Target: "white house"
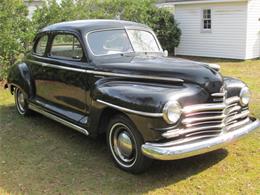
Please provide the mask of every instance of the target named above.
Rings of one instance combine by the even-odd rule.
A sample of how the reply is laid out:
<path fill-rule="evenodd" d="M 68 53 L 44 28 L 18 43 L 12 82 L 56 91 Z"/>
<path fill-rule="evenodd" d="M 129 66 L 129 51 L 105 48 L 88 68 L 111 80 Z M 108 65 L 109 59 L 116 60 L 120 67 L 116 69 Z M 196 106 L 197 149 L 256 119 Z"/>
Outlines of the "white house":
<path fill-rule="evenodd" d="M 158 5 L 161 7 L 175 7 L 175 17 L 182 31 L 182 34 L 180 44 L 176 49 L 175 53 L 178 55 L 201 56 L 240 59 L 251 59 L 260 57 L 260 0 L 168 0 L 164 0 Z"/>
<path fill-rule="evenodd" d="M 28 16 L 31 20 L 32 17 L 34 12 L 37 8 L 38 7 L 39 7 L 43 4 L 44 0 L 24 0 L 24 2 L 28 8 L 29 13 Z"/>

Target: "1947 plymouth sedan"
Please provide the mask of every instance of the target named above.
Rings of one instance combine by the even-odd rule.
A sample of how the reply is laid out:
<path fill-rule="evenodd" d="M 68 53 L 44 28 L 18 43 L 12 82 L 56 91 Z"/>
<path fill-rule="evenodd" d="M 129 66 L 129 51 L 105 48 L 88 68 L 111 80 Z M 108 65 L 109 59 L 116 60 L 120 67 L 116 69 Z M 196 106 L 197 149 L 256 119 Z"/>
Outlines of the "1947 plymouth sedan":
<path fill-rule="evenodd" d="M 163 51 L 153 31 L 145 25 L 127 21 L 113 20 L 82 20 L 55 24 L 42 29 L 35 38 L 33 49 L 22 62 L 15 65 L 10 70 L 6 86 L 14 94 L 17 111 L 22 116 L 28 115 L 33 111 L 37 112 L 76 130 L 86 135 L 95 136 L 105 133 L 109 150 L 115 163 L 122 169 L 134 173 L 140 173 L 150 166 L 152 159 L 167 160 L 180 159 L 216 150 L 256 129 L 260 124 L 258 120 L 250 116 L 249 109 L 250 92 L 245 83 L 236 79 L 222 76 L 219 72 L 219 65 L 202 63 L 176 58 L 167 58 L 167 51 Z"/>

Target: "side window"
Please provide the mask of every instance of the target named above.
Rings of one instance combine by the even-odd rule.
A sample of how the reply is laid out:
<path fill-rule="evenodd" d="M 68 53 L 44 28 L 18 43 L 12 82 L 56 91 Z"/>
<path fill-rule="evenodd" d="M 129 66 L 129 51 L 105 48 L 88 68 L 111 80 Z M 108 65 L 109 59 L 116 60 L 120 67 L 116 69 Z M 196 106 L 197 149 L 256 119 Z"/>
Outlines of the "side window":
<path fill-rule="evenodd" d="M 45 35 L 41 37 L 38 41 L 34 52 L 38 55 L 43 56 L 45 52 L 47 46 L 48 40 L 48 35 Z"/>
<path fill-rule="evenodd" d="M 212 16 L 211 9 L 204 9 L 202 15 L 202 30 L 205 31 L 211 31 L 212 25 Z"/>
<path fill-rule="evenodd" d="M 69 59 L 80 59 L 83 57 L 83 53 L 81 45 L 78 40 L 74 35 L 66 34 L 59 34 L 55 36 L 53 41 L 52 43 L 51 52 L 51 56 L 56 57 L 64 58 Z"/>

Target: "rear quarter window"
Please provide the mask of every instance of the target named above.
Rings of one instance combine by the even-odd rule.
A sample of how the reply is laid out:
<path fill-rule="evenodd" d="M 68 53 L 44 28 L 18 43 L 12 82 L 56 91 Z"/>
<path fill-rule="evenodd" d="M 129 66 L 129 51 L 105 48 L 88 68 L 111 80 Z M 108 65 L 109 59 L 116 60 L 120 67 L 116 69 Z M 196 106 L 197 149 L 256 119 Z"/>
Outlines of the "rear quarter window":
<path fill-rule="evenodd" d="M 37 42 L 37 44 L 35 48 L 35 51 L 34 52 L 38 55 L 43 56 L 46 50 L 47 45 L 48 41 L 48 35 L 45 35 L 40 38 L 39 39 Z"/>

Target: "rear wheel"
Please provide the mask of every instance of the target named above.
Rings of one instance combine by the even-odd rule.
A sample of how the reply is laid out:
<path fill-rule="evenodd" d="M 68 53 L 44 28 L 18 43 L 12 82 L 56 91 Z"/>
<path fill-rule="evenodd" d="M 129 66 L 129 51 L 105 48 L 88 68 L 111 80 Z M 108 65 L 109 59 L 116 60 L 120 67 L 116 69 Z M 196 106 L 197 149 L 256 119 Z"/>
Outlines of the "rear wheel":
<path fill-rule="evenodd" d="M 26 96 L 23 92 L 19 87 L 16 87 L 14 92 L 14 96 L 15 100 L 16 108 L 19 114 L 23 116 L 29 115 L 31 112 L 28 107 L 28 102 Z"/>
<path fill-rule="evenodd" d="M 140 173 L 146 170 L 152 164 L 152 159 L 148 158 L 142 154 L 141 147 L 144 142 L 142 136 L 131 121 L 126 117 L 122 115 L 118 115 L 112 119 L 109 124 L 107 135 L 107 141 L 109 149 L 112 155 L 114 161 L 118 167 L 126 171 L 133 173 Z"/>

